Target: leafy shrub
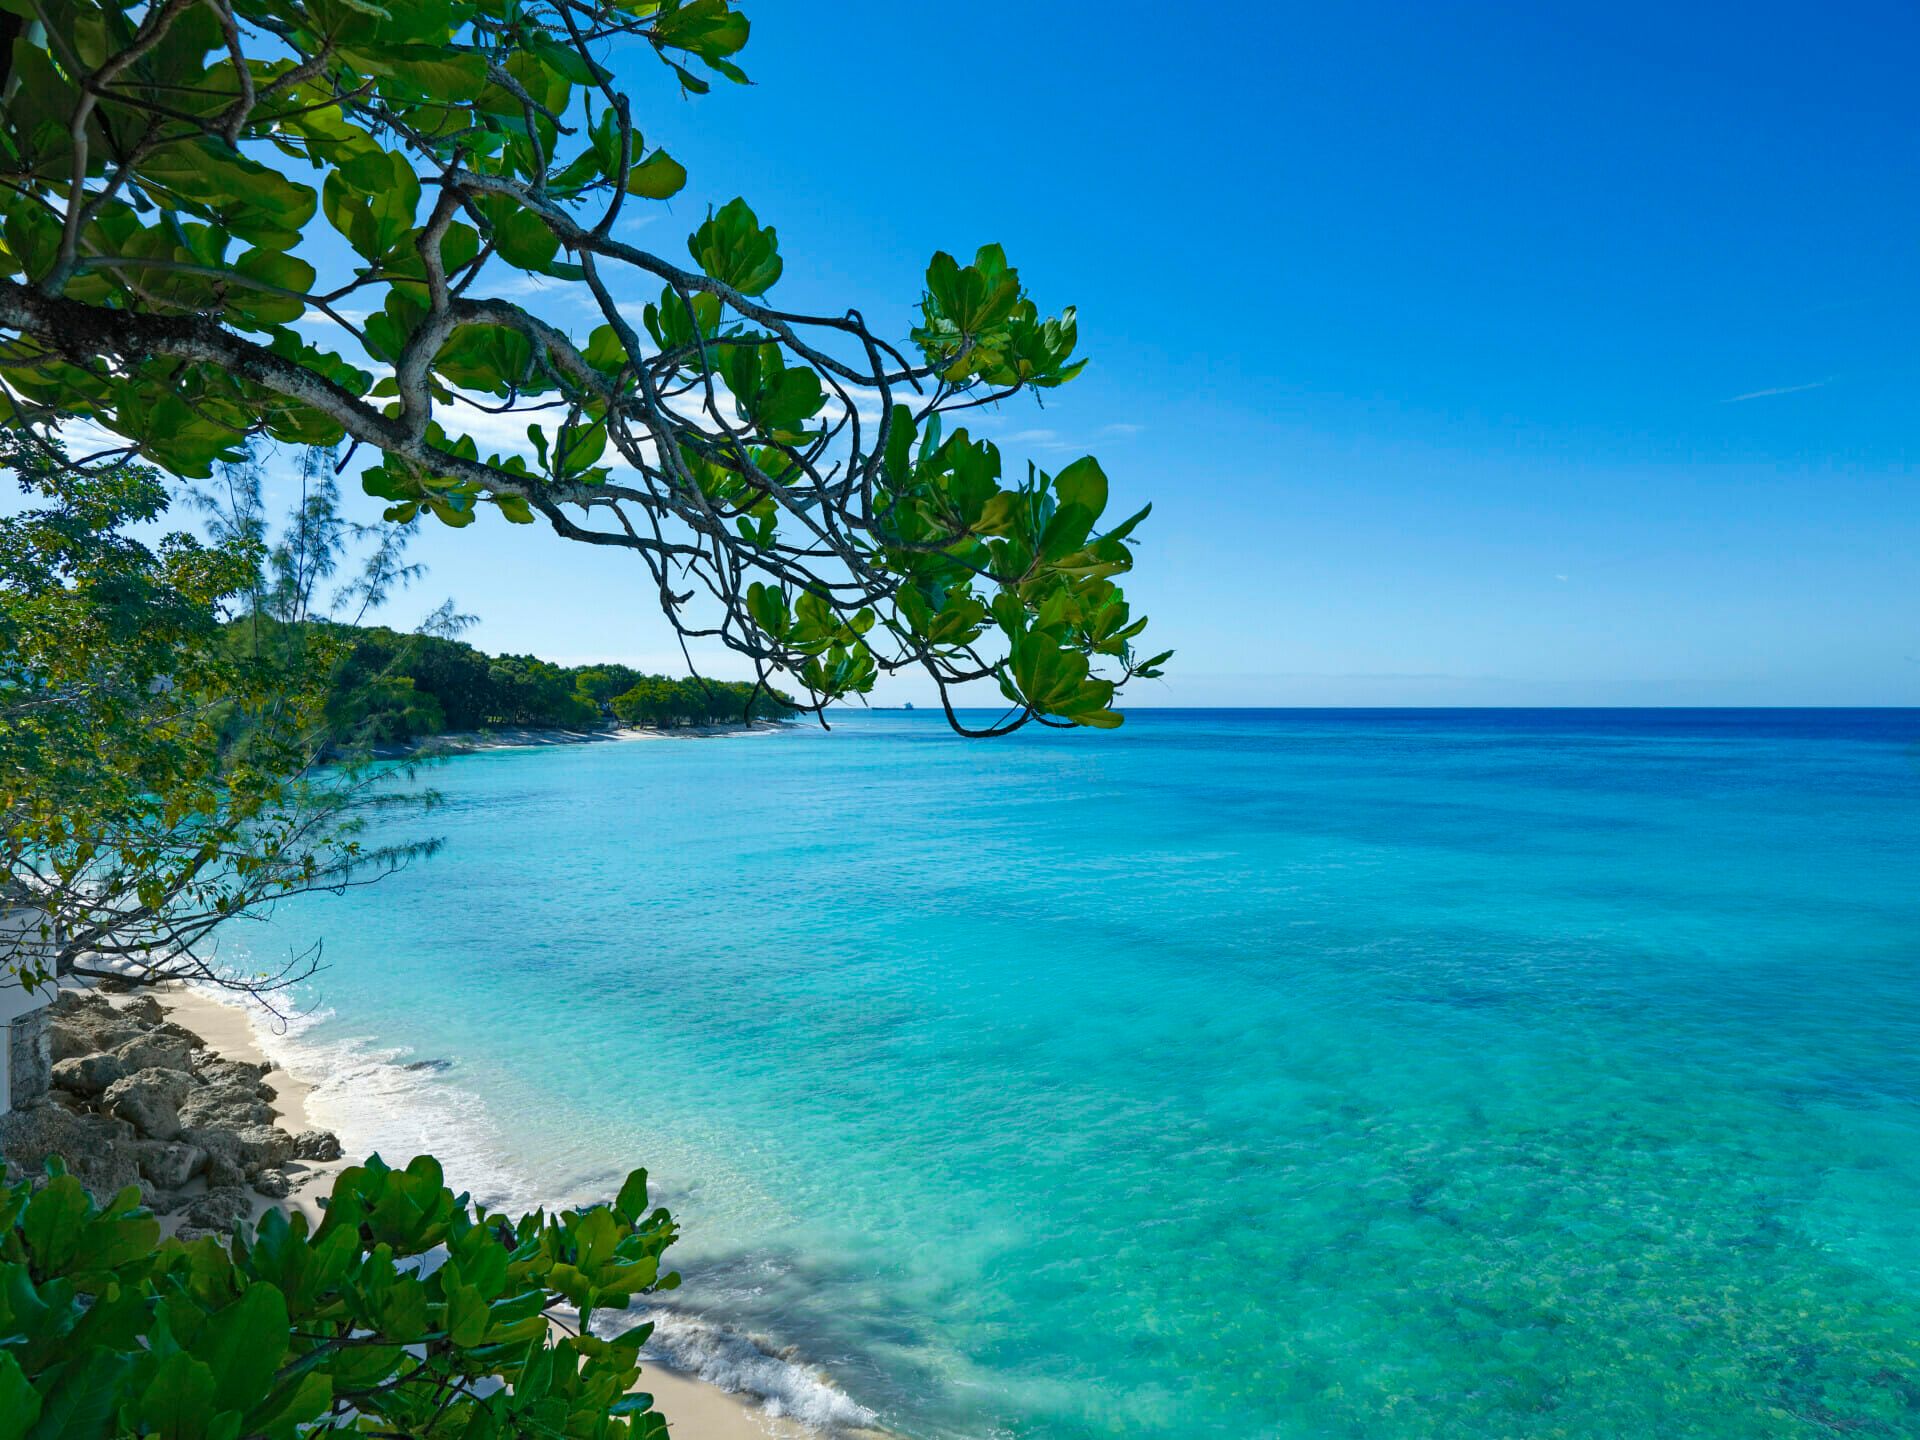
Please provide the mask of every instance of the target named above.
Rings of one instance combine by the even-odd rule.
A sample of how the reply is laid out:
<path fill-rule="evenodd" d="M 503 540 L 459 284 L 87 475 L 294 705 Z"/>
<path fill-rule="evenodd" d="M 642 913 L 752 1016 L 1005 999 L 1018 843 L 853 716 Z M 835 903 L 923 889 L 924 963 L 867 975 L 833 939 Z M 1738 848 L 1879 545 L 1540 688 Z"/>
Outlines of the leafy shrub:
<path fill-rule="evenodd" d="M 25 1182 L 0 1191 L 0 1440 L 88 1440 L 111 1436 L 151 1436 L 171 1440 L 288 1440 L 354 1421 L 361 1430 L 417 1437 L 663 1440 L 667 1427 L 647 1396 L 631 1393 L 648 1325 L 605 1340 L 586 1329 L 595 1310 L 624 1308 L 630 1297 L 678 1284 L 660 1262 L 677 1229 L 665 1209 L 648 1210 L 645 1171 L 630 1175 L 612 1204 L 507 1220 L 446 1189 L 438 1162 L 424 1155 L 398 1170 L 375 1158 L 341 1173 L 319 1228 L 275 1210 L 229 1241 L 166 1239 L 131 1187 L 102 1210 L 57 1163 L 37 1193 Z M 577 1311 L 579 1334 L 555 1334 L 556 1309 Z"/>

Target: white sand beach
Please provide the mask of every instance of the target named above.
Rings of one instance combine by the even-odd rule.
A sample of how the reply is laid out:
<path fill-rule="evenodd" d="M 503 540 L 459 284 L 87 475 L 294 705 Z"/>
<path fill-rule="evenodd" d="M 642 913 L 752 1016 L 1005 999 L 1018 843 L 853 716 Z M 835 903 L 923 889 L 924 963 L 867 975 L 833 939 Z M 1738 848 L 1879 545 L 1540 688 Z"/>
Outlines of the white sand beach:
<path fill-rule="evenodd" d="M 497 750 L 544 748 L 557 746 L 657 740 L 684 740 L 776 734 L 789 727 L 787 722 L 757 721 L 750 724 L 698 725 L 666 728 L 631 726 L 585 729 L 565 729 L 515 726 L 476 731 L 451 732 L 422 738 L 418 741 L 379 749 L 377 753 L 386 758 L 454 755 Z"/>

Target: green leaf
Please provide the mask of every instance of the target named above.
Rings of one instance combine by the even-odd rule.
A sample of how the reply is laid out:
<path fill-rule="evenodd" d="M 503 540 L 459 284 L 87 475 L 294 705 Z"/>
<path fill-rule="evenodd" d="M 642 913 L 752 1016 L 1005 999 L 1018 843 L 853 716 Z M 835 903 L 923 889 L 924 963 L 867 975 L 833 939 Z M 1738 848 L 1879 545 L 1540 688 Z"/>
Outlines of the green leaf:
<path fill-rule="evenodd" d="M 554 259 L 559 247 L 558 237 L 542 218 L 505 196 L 490 196 L 481 201 L 481 209 L 489 219 L 492 237 L 498 254 L 511 265 L 524 270 L 544 272 Z"/>
<path fill-rule="evenodd" d="M 40 204 L 21 201 L 7 205 L 4 221 L 4 239 L 12 258 L 10 269 L 15 273 L 24 273 L 28 279 L 36 279 L 46 274 L 57 260 L 62 233 L 61 225 L 52 212 Z"/>
<path fill-rule="evenodd" d="M 478 1291 L 468 1284 L 454 1284 L 447 1289 L 447 1339 L 464 1349 L 477 1344 L 485 1338 L 488 1325 L 488 1310 Z"/>
<path fill-rule="evenodd" d="M 688 0 L 687 4 L 669 7 L 655 22 L 654 31 L 658 44 L 686 50 L 711 63 L 739 51 L 747 42 L 751 27 L 745 16 L 731 10 L 726 0 Z"/>
<path fill-rule="evenodd" d="M 234 263 L 235 273 L 293 294 L 285 296 L 249 287 L 235 286 L 228 291 L 229 310 L 256 326 L 287 324 L 297 322 L 307 309 L 305 298 L 316 278 L 314 269 L 307 261 L 279 250 L 253 248 L 242 253 Z"/>
<path fill-rule="evenodd" d="M 765 293 L 780 277 L 783 266 L 777 252 L 777 234 L 772 227 L 761 227 L 753 211 L 742 198 L 735 198 L 709 217 L 689 239 L 689 250 L 705 274 L 749 296 Z"/>
<path fill-rule="evenodd" d="M 486 57 L 459 47 L 424 44 L 384 44 L 340 49 L 340 58 L 363 73 L 397 79 L 439 104 L 461 104 L 475 100 L 489 81 Z"/>
<path fill-rule="evenodd" d="M 251 1435 L 263 1432 L 272 1435 L 286 1435 L 293 1432 L 290 1427 L 304 1425 L 321 1417 L 331 1405 L 334 1393 L 332 1379 L 326 1374 L 308 1373 L 278 1390 L 273 1398 L 245 1418 L 244 1434 Z"/>
<path fill-rule="evenodd" d="M 515 327 L 489 324 L 461 326 L 453 332 L 435 360 L 435 370 L 445 379 L 460 388 L 508 396 L 518 387 L 529 385 L 534 348 L 524 333 Z"/>
<path fill-rule="evenodd" d="M 207 1435 L 215 1404 L 217 1386 L 213 1368 L 182 1351 L 176 1351 L 160 1362 L 153 1378 L 135 1401 L 133 1415 L 142 1428 L 157 1440 L 200 1440 Z"/>
<path fill-rule="evenodd" d="M 523 46 L 551 69 L 572 83 L 584 86 L 595 83 L 598 67 L 593 64 L 570 43 L 563 43 L 535 34 L 522 42 Z"/>
<path fill-rule="evenodd" d="M 119 1384 L 131 1366 L 127 1356 L 97 1350 L 88 1356 L 75 1358 L 53 1372 L 43 1373 L 38 1384 L 42 1396 L 41 1414 L 28 1434 L 28 1440 L 103 1440 L 114 1431 L 114 1412 Z"/>
<path fill-rule="evenodd" d="M 660 303 L 646 305 L 643 315 L 648 331 L 664 350 L 680 350 L 693 345 L 697 328 L 699 337 L 712 338 L 720 329 L 721 304 L 717 296 L 705 291 L 696 292 L 684 300 L 669 286 L 663 288 Z"/>
<path fill-rule="evenodd" d="M 704 95 L 710 92 L 711 87 L 703 80 L 678 63 L 669 59 L 666 62 L 675 73 L 684 89 L 693 95 Z"/>
<path fill-rule="evenodd" d="M 375 150 L 356 157 L 329 173 L 322 189 L 322 207 L 329 221 L 365 259 L 377 261 L 386 258 L 412 231 L 421 193 L 418 176 L 402 154 Z"/>
<path fill-rule="evenodd" d="M 478 256 L 480 246 L 477 232 L 472 226 L 456 221 L 449 224 L 443 235 L 440 248 L 442 269 L 450 276 L 468 264 Z"/>
<path fill-rule="evenodd" d="M 611 324 L 603 324 L 595 327 L 582 354 L 587 363 L 604 374 L 613 375 L 626 366 L 629 358 L 616 330 Z"/>
<path fill-rule="evenodd" d="M 107 1211 L 90 1219 L 81 1232 L 69 1263 L 75 1275 L 92 1281 L 131 1263 L 152 1249 L 160 1234 L 159 1222 L 139 1207 L 142 1195 L 138 1187 L 128 1186 L 119 1193 Z"/>
<path fill-rule="evenodd" d="M 56 1274 L 64 1270 L 74 1257 L 93 1208 L 90 1198 L 78 1179 L 69 1175 L 63 1175 L 48 1182 L 29 1203 L 22 1224 L 22 1234 L 36 1265 L 43 1274 Z"/>
<path fill-rule="evenodd" d="M 687 181 L 686 169 L 663 150 L 656 150 L 653 154 L 631 168 L 627 177 L 626 187 L 629 194 L 655 200 L 664 200 L 679 192 Z"/>
<path fill-rule="evenodd" d="M 614 1203 L 614 1211 L 622 1220 L 631 1225 L 643 1217 L 648 1207 L 648 1177 L 646 1169 L 636 1169 L 628 1175 L 621 1187 Z M 767 592 L 767 588 L 756 581 L 751 588 L 763 594 Z M 779 594 L 776 590 L 773 594 L 777 600 Z"/>
<path fill-rule="evenodd" d="M 978 335 L 1007 319 L 1019 297 L 1020 289 L 1017 271 L 1007 267 L 998 246 L 983 248 L 975 264 L 962 269 L 946 252 L 936 253 L 925 274 L 929 293 L 937 305 L 939 313 L 965 334 Z"/>
<path fill-rule="evenodd" d="M 236 1301 L 211 1315 L 190 1349 L 206 1365 L 215 1383 L 215 1398 L 222 1409 L 247 1410 L 262 1399 L 286 1355 L 288 1314 L 284 1297 L 274 1285 L 262 1281 L 249 1286 Z"/>
<path fill-rule="evenodd" d="M 1108 480 L 1097 461 L 1091 457 L 1083 457 L 1069 465 L 1054 478 L 1053 488 L 1062 505 L 1077 505 L 1085 508 L 1095 521 L 1106 508 L 1108 497 Z"/>
<path fill-rule="evenodd" d="M 28 1381 L 18 1362 L 5 1349 L 0 1349 L 0 1440 L 23 1440 L 39 1417 L 42 1409 L 41 1398 Z"/>
<path fill-rule="evenodd" d="M 291 181 L 264 165 L 208 139 L 167 144 L 145 158 L 138 170 L 138 183 L 157 198 L 170 199 L 191 213 L 203 216 L 257 246 L 284 250 L 293 248 L 301 239 L 303 227 L 314 213 L 317 198 L 312 188 Z"/>
<path fill-rule="evenodd" d="M 607 428 L 604 420 L 585 426 L 563 425 L 556 448 L 557 470 L 561 476 L 578 476 L 598 462 L 605 451 L 607 442 Z"/>

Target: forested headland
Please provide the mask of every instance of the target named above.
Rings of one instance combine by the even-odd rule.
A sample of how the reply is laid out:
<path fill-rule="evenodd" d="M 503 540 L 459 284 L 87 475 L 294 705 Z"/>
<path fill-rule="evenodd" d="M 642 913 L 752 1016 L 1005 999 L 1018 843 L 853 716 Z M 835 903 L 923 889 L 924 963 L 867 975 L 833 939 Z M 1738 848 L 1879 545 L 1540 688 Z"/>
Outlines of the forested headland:
<path fill-rule="evenodd" d="M 614 721 L 624 725 L 669 728 L 743 723 L 789 717 L 795 709 L 785 696 L 747 683 L 649 674 L 616 662 L 568 667 L 530 655 L 491 655 L 463 641 L 381 627 L 330 625 L 349 649 L 333 676 L 326 706 L 334 732 L 376 746 L 501 727 L 586 729 Z"/>

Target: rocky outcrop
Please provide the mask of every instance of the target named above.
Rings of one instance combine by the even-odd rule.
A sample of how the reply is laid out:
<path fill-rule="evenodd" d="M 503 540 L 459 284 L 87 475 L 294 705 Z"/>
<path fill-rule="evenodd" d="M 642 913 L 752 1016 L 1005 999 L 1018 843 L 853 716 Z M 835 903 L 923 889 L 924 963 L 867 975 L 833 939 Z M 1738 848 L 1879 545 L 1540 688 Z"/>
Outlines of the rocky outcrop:
<path fill-rule="evenodd" d="M 142 1035 L 118 1047 L 113 1053 L 128 1071 L 155 1069 L 181 1071 L 190 1071 L 192 1054 L 198 1040 L 160 1032 L 156 1030 Z"/>
<path fill-rule="evenodd" d="M 211 1126 L 197 1128 L 184 1132 L 187 1141 L 202 1148 L 212 1157 L 224 1159 L 236 1170 L 250 1178 L 266 1167 L 280 1165 L 293 1158 L 293 1139 L 286 1132 L 265 1124 L 255 1124 L 236 1129 Z"/>
<path fill-rule="evenodd" d="M 149 1066 L 114 1082 L 101 1096 L 101 1109 L 131 1124 L 140 1135 L 167 1142 L 176 1139 L 183 1131 L 179 1112 L 192 1090 L 189 1071 Z"/>
<path fill-rule="evenodd" d="M 338 1137 L 318 1129 L 292 1135 L 275 1124 L 274 1090 L 264 1082 L 265 1067 L 216 1055 L 192 1032 L 170 1020 L 152 996 L 139 996 L 113 1003 L 100 994 L 69 991 L 51 1006 L 52 1091 L 0 1119 L 0 1152 L 9 1173 L 39 1174 L 49 1156 L 58 1156 L 102 1204 L 127 1185 L 137 1185 L 156 1212 L 179 1215 L 178 1235 L 224 1234 L 252 1211 L 255 1196 L 285 1199 L 296 1180 L 282 1167 L 336 1160 L 342 1155 Z"/>
<path fill-rule="evenodd" d="M 71 1111 L 61 1104 L 44 1101 L 0 1115 L 0 1151 L 21 1171 L 30 1175 L 41 1173 L 48 1158 L 57 1157 L 98 1198 L 104 1200 L 142 1179 L 130 1145 L 136 1138 L 131 1125 L 103 1114 Z"/>
<path fill-rule="evenodd" d="M 247 1189 L 236 1186 L 220 1186 L 208 1189 L 204 1194 L 186 1201 L 179 1209 L 181 1219 L 175 1233 L 179 1239 L 190 1240 L 209 1235 L 219 1237 L 230 1235 L 234 1228 L 246 1221 L 252 1212 L 253 1202 Z"/>
<path fill-rule="evenodd" d="M 54 1004 L 50 1025 L 51 1052 L 54 1063 L 99 1052 L 109 1052 L 140 1037 L 141 1031 L 105 1002 L 78 1006 L 67 1003 L 67 992 Z"/>
<path fill-rule="evenodd" d="M 165 1011 L 156 998 L 150 995 L 139 995 L 123 1002 L 116 1008 L 121 1017 L 144 1029 L 152 1029 L 168 1024 Z"/>
<path fill-rule="evenodd" d="M 107 1052 L 95 1052 L 59 1060 L 52 1068 L 52 1083 L 55 1087 L 77 1095 L 89 1097 L 100 1094 L 128 1073 L 126 1065 L 117 1055 Z"/>
<path fill-rule="evenodd" d="M 248 1062 L 224 1058 L 212 1058 L 204 1062 L 197 1072 L 208 1085 L 238 1085 L 265 1088 L 261 1082 L 266 1071 L 265 1067 Z"/>
<path fill-rule="evenodd" d="M 179 1190 L 207 1167 L 208 1151 L 190 1144 L 147 1139 L 132 1141 L 128 1148 L 143 1177 L 158 1191 Z"/>
<path fill-rule="evenodd" d="M 259 1083 L 241 1084 L 224 1082 L 197 1088 L 186 1097 L 179 1113 L 181 1124 L 189 1128 L 209 1127 L 235 1129 L 256 1125 L 270 1125 L 276 1113 L 261 1095 Z"/>
<path fill-rule="evenodd" d="M 293 1136 L 293 1154 L 295 1158 L 308 1161 L 325 1162 L 337 1161 L 343 1158 L 341 1143 L 333 1132 L 311 1128 Z"/>

